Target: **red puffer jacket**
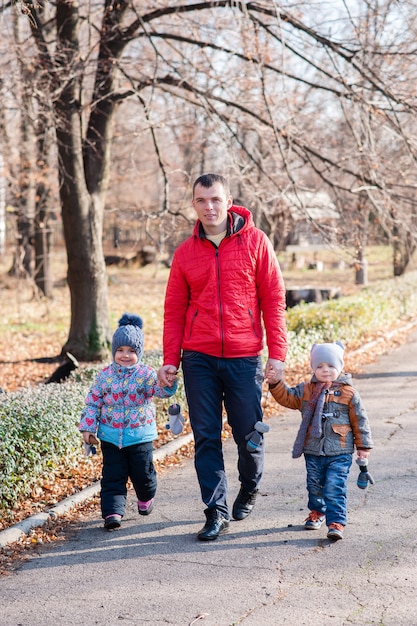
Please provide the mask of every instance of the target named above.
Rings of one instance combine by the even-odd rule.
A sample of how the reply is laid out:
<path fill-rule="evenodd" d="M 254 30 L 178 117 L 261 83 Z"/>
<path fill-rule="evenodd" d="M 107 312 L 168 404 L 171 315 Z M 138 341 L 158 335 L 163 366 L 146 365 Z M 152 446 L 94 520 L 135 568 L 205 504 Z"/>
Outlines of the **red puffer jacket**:
<path fill-rule="evenodd" d="M 228 210 L 229 218 L 227 234 L 218 248 L 206 238 L 201 223 L 197 220 L 192 236 L 179 246 L 174 255 L 166 292 L 164 319 L 164 363 L 180 367 L 181 349 L 201 352 L 213 356 L 230 358 L 254 356 L 261 353 L 263 346 L 262 314 L 270 358 L 285 360 L 287 348 L 285 317 L 285 288 L 281 272 L 271 243 L 265 234 L 254 226 L 252 215 L 245 207 L 233 206 Z"/>

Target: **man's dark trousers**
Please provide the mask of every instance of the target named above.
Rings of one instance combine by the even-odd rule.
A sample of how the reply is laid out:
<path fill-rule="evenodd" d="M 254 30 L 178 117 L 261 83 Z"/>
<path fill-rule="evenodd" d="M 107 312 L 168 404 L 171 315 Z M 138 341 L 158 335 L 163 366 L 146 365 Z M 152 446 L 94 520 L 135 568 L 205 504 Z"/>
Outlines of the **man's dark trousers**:
<path fill-rule="evenodd" d="M 228 422 L 238 449 L 238 469 L 240 482 L 246 490 L 253 491 L 257 489 L 262 477 L 264 461 L 264 451 L 263 440 L 256 451 L 249 452 L 246 447 L 247 442 L 245 438 L 253 429 L 256 422 L 262 420 L 261 400 L 263 377 L 261 356 L 228 359 L 209 356 L 198 352 L 184 351 L 182 361 L 183 374 L 191 424 L 195 442 L 195 465 L 203 502 L 209 508 L 217 508 L 227 520 L 231 518 L 227 500 L 227 480 L 224 465 L 221 436 L 223 403 L 226 410 Z"/>

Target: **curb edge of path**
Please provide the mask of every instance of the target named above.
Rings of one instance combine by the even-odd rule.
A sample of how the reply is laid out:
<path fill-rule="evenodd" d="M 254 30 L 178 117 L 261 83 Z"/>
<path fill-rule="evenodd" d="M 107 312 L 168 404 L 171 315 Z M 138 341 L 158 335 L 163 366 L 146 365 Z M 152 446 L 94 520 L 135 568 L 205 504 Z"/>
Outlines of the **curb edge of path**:
<path fill-rule="evenodd" d="M 100 491 L 100 481 L 96 481 L 91 485 L 73 495 L 66 498 L 56 505 L 52 507 L 46 512 L 37 513 L 10 527 L 0 531 L 0 549 L 8 545 L 17 541 L 28 534 L 33 529 L 45 525 L 50 518 L 55 519 L 69 511 L 75 506 L 96 496 Z M 192 433 L 188 433 L 173 440 L 154 450 L 153 457 L 155 461 L 161 461 L 167 457 L 174 454 L 183 446 L 193 441 L 193 437 Z"/>

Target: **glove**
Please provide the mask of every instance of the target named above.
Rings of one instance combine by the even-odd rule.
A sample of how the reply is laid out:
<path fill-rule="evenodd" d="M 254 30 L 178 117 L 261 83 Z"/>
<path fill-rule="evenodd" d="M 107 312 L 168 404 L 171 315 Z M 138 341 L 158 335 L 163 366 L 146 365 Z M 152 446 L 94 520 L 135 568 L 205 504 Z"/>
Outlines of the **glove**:
<path fill-rule="evenodd" d="M 251 452 L 255 451 L 259 446 L 261 442 L 264 433 L 269 432 L 269 426 L 261 421 L 257 421 L 254 427 L 254 430 L 249 433 L 245 438 L 247 442 L 246 446 L 248 451 Z"/>
<path fill-rule="evenodd" d="M 173 435 L 180 435 L 183 429 L 184 419 L 181 413 L 180 406 L 179 404 L 173 404 L 169 406 L 168 411 L 169 417 L 169 421 L 166 425 L 167 429 L 171 430 Z"/>
<path fill-rule="evenodd" d="M 95 455 L 97 452 L 96 445 L 94 445 L 99 443 L 97 439 L 93 433 L 89 433 L 86 435 L 84 433 L 88 431 L 83 431 L 84 445 L 84 449 L 86 457 L 88 457 L 91 455 Z M 88 442 L 86 440 L 87 438 Z"/>
<path fill-rule="evenodd" d="M 368 459 L 363 459 L 357 458 L 356 461 L 360 468 L 360 472 L 357 481 L 357 486 L 361 489 L 367 489 L 369 482 L 372 486 L 375 482 L 372 476 L 368 470 Z"/>
<path fill-rule="evenodd" d="M 84 446 L 85 456 L 88 457 L 91 455 L 95 455 L 97 452 L 97 451 L 96 447 L 92 444 L 90 444 L 84 443 Z"/>

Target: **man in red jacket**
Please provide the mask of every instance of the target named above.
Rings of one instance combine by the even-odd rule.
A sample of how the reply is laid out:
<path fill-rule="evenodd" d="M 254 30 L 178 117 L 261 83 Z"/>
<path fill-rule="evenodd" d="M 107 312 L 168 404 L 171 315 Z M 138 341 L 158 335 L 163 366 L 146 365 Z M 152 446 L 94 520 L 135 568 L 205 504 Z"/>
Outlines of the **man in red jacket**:
<path fill-rule="evenodd" d="M 181 361 L 191 424 L 195 442 L 195 466 L 205 508 L 206 523 L 196 537 L 201 541 L 214 540 L 229 529 L 230 512 L 227 502 L 227 482 L 224 465 L 221 440 L 223 405 L 238 449 L 238 470 L 241 487 L 232 508 L 233 519 L 242 520 L 252 511 L 263 471 L 264 457 L 263 436 L 258 447 L 248 446 L 247 436 L 262 419 L 261 403 L 263 376 L 261 355 L 265 328 L 268 354 L 265 372 L 277 372 L 283 370 L 287 347 L 285 319 L 285 287 L 275 253 L 267 236 L 255 226 L 250 211 L 243 207 L 234 205 L 225 177 L 217 174 L 204 174 L 194 182 L 192 203 L 198 218 L 191 236 L 177 248 L 174 255 L 165 297 L 163 342 L 164 362 L 158 373 L 161 385 L 171 384 Z"/>

